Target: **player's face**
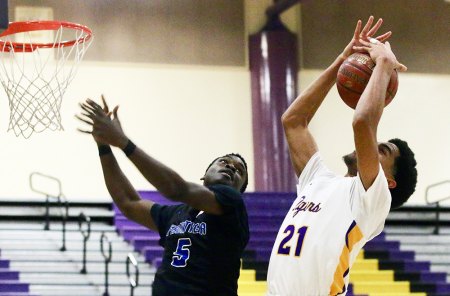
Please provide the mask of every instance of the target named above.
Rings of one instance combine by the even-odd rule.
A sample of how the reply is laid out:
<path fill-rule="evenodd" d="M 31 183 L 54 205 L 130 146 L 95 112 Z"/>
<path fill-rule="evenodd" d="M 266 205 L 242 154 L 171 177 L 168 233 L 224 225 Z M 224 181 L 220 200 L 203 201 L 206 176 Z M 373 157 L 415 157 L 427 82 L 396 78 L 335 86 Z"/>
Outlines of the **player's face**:
<path fill-rule="evenodd" d="M 394 172 L 395 159 L 400 156 L 400 152 L 398 148 L 395 144 L 388 142 L 378 143 L 378 147 L 380 162 L 383 168 L 383 170 L 387 176 L 393 178 Z"/>
<path fill-rule="evenodd" d="M 388 142 L 382 142 L 378 143 L 378 147 L 379 159 L 383 169 L 387 176 L 393 178 L 393 170 L 395 162 L 396 157 L 401 156 L 398 148 L 395 144 Z M 356 151 L 344 156 L 343 159 L 348 169 L 348 174 L 352 176 L 356 176 L 357 170 L 357 158 Z"/>
<path fill-rule="evenodd" d="M 221 184 L 230 186 L 240 191 L 247 178 L 247 172 L 244 164 L 240 158 L 235 156 L 225 156 L 216 160 L 210 167 L 206 173 L 204 179 L 206 185 Z"/>
<path fill-rule="evenodd" d="M 346 165 L 348 169 L 348 171 L 347 175 L 352 176 L 356 176 L 357 172 L 357 160 L 356 151 L 353 151 L 353 152 L 344 156 L 343 157 L 344 162 Z"/>

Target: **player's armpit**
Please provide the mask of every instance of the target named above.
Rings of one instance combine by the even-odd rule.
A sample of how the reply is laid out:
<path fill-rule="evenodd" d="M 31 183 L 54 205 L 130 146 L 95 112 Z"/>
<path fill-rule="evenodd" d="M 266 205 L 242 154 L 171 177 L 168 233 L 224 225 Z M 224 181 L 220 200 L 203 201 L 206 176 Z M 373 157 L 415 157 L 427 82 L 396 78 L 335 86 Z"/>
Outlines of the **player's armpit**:
<path fill-rule="evenodd" d="M 318 150 L 317 145 L 313 137 L 309 131 L 307 127 L 298 127 L 292 128 L 287 125 L 283 123 L 286 138 L 288 143 L 291 161 L 297 177 L 299 177 L 301 173 L 310 159 Z"/>
<path fill-rule="evenodd" d="M 143 199 L 135 201 L 130 201 L 118 206 L 122 213 L 129 219 L 150 229 L 155 231 L 159 231 L 158 230 L 157 226 L 151 215 L 151 209 L 154 204 L 154 202 L 147 200 L 141 200 Z"/>

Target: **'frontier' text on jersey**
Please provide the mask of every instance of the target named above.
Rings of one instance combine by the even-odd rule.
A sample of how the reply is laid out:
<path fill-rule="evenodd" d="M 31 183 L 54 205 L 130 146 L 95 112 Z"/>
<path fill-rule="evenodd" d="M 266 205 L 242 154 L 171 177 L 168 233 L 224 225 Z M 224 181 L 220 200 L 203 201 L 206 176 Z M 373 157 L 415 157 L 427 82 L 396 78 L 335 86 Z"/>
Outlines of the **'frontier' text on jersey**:
<path fill-rule="evenodd" d="M 187 220 L 182 222 L 178 225 L 171 225 L 166 235 L 167 236 L 169 236 L 173 234 L 177 234 L 190 233 L 195 234 L 206 235 L 207 231 L 207 226 L 205 222 L 198 223 L 194 223 L 191 221 Z"/>

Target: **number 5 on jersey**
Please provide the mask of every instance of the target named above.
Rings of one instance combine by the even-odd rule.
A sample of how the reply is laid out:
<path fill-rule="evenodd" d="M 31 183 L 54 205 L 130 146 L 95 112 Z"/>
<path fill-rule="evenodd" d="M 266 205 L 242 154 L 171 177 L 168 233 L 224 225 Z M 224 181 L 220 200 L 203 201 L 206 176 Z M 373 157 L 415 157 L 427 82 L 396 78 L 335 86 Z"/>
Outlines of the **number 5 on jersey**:
<path fill-rule="evenodd" d="M 295 231 L 295 226 L 293 225 L 288 225 L 284 231 L 285 234 L 287 234 L 282 240 L 279 246 L 278 251 L 277 253 L 281 255 L 290 255 L 291 248 L 291 244 L 290 242 L 294 235 Z M 297 230 L 298 236 L 295 249 L 294 255 L 299 258 L 303 244 L 303 243 L 308 227 L 306 226 L 302 226 L 304 227 L 301 227 Z"/>
<path fill-rule="evenodd" d="M 190 252 L 189 247 L 191 246 L 191 242 L 190 238 L 179 238 L 178 241 L 176 250 L 173 254 L 171 265 L 175 267 L 186 267 L 187 263 L 188 260 L 190 256 Z"/>

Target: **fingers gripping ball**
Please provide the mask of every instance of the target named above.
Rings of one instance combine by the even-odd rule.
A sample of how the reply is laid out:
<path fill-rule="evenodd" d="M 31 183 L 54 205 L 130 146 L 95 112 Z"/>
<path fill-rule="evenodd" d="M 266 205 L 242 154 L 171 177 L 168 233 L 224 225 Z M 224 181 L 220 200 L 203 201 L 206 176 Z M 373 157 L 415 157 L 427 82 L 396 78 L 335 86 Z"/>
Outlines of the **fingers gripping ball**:
<path fill-rule="evenodd" d="M 362 53 L 354 53 L 345 60 L 340 67 L 338 71 L 336 83 L 339 94 L 343 101 L 351 108 L 355 109 L 360 97 L 368 83 L 375 65 L 369 55 Z M 398 87 L 398 75 L 396 70 L 394 70 L 391 77 L 387 90 L 385 100 L 385 106 L 387 106 L 393 99 L 396 94 Z"/>

